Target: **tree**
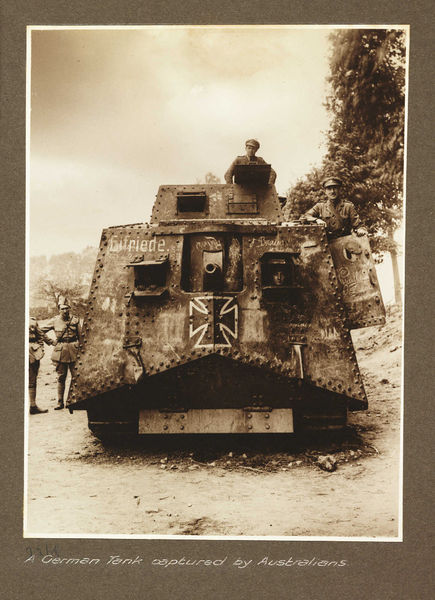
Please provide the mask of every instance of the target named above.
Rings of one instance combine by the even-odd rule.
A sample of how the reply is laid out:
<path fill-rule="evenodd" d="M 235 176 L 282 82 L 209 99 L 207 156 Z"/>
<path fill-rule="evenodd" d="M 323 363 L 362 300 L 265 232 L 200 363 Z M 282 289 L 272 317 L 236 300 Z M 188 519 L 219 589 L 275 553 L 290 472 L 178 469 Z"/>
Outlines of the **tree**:
<path fill-rule="evenodd" d="M 208 184 L 220 184 L 221 182 L 220 178 L 211 172 L 207 172 L 204 177 L 204 181 L 197 179 L 196 183 L 199 184 L 203 183 Z"/>
<path fill-rule="evenodd" d="M 83 285 L 77 282 L 70 282 L 69 284 L 64 282 L 59 283 L 53 280 L 41 277 L 35 286 L 33 297 L 45 303 L 50 305 L 53 315 L 57 310 L 59 297 L 64 297 L 69 300 L 73 307 L 81 306 L 83 294 Z"/>
<path fill-rule="evenodd" d="M 288 211 L 290 215 L 303 212 L 320 198 L 322 176 L 332 172 L 344 181 L 344 194 L 351 199 L 369 231 L 373 250 L 380 258 L 385 251 L 391 254 L 395 286 L 395 299 L 397 304 L 401 303 L 400 286 L 397 263 L 397 246 L 393 236 L 401 222 L 403 198 L 405 87 L 405 33 L 401 30 L 371 29 L 338 30 L 331 35 L 330 75 L 329 79 L 330 91 L 325 104 L 331 115 L 331 125 L 327 135 L 327 150 L 321 169 L 314 168 L 288 192 Z"/>
<path fill-rule="evenodd" d="M 405 34 L 403 30 L 369 29 L 339 30 L 331 36 L 332 50 L 330 61 L 330 77 L 331 93 L 327 100 L 327 106 L 333 117 L 328 139 L 328 150 L 324 168 L 330 165 L 337 166 L 349 186 L 349 190 L 356 205 L 371 234 L 373 250 L 381 254 L 386 251 L 390 251 L 395 281 L 395 299 L 397 304 L 401 304 L 400 283 L 398 279 L 397 248 L 393 235 L 401 221 L 403 198 L 405 92 Z"/>
<path fill-rule="evenodd" d="M 59 296 L 67 297 L 76 315 L 83 316 L 86 296 L 87 296 L 98 250 L 92 247 L 87 247 L 80 253 L 73 252 L 56 255 L 52 255 L 48 262 L 39 257 L 30 259 L 30 276 L 29 281 L 31 310 L 36 314 L 35 309 L 39 307 L 45 307 L 52 316 L 57 310 Z"/>
<path fill-rule="evenodd" d="M 287 201 L 284 210 L 285 219 L 289 221 L 297 219 L 310 208 L 315 204 L 323 199 L 323 194 L 321 185 L 322 177 L 322 169 L 314 168 L 303 178 L 299 179 L 293 187 L 288 190 L 287 195 Z"/>
<path fill-rule="evenodd" d="M 331 36 L 332 50 L 330 61 L 331 74 L 329 80 L 332 90 L 326 104 L 334 117 L 330 134 L 330 142 L 340 142 L 344 140 L 352 140 L 354 149 L 364 156 L 374 175 L 382 182 L 395 182 L 401 189 L 403 176 L 404 138 L 405 64 L 405 35 L 403 30 L 367 29 L 341 30 Z"/>

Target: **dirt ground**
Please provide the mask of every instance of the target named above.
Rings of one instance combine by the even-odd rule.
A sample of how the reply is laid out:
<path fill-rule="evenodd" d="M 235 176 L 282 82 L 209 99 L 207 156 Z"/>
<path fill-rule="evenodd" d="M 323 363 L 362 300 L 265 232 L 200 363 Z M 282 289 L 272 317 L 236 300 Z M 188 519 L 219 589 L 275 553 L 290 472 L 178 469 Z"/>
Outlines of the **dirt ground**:
<path fill-rule="evenodd" d="M 166 438 L 125 446 L 104 446 L 88 431 L 86 411 L 53 411 L 56 404 L 56 377 L 50 358 L 50 348 L 42 361 L 38 383 L 38 405 L 49 410 L 47 414 L 29 416 L 28 428 L 28 465 L 27 498 L 25 502 L 25 535 L 35 536 L 119 534 L 123 535 L 266 536 L 291 536 L 396 538 L 399 534 L 399 496 L 401 392 L 401 320 L 399 311 L 390 311 L 385 327 L 372 327 L 352 333 L 369 401 L 369 411 L 350 413 L 348 429 L 343 433 L 310 440 L 275 436 L 249 437 L 182 437 L 176 441 Z M 320 467 L 326 455 L 334 471 L 325 471 Z"/>

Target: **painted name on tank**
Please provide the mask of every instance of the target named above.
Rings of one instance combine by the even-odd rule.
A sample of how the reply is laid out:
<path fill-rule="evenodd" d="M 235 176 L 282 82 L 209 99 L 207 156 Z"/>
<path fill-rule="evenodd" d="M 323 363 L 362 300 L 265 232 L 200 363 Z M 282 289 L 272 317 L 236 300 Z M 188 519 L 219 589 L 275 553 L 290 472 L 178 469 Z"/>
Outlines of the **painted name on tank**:
<path fill-rule="evenodd" d="M 272 247 L 277 249 L 281 251 L 289 251 L 289 240 L 285 238 L 280 239 L 280 238 L 260 236 L 261 237 L 255 237 L 250 239 L 248 243 L 248 247 L 261 246 Z"/>
<path fill-rule="evenodd" d="M 163 252 L 166 246 L 164 238 L 158 239 L 155 236 L 149 239 L 133 238 L 129 238 L 125 237 L 121 238 L 114 236 L 110 239 L 109 248 L 109 252 L 133 251 L 148 252 Z"/>

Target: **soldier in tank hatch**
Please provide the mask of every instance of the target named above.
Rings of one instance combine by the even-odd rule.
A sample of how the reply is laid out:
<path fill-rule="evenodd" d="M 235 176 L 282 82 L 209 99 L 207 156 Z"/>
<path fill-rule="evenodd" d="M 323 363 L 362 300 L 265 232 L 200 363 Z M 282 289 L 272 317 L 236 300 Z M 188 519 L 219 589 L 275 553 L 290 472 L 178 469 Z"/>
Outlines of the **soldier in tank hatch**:
<path fill-rule="evenodd" d="M 358 236 L 367 235 L 367 230 L 362 225 L 353 203 L 341 197 L 342 180 L 335 176 L 329 176 L 324 180 L 322 184 L 326 194 L 326 200 L 322 202 L 317 203 L 301 217 L 301 221 L 315 222 L 326 226 L 328 239 L 332 239 L 343 236 L 349 235 L 354 229 Z"/>
<path fill-rule="evenodd" d="M 45 332 L 53 329 L 56 336 L 56 343 L 51 358 L 52 362 L 55 364 L 58 381 L 57 385 L 58 405 L 54 408 L 57 410 L 64 408 L 64 400 L 65 384 L 68 370 L 71 372 L 77 357 L 78 345 L 81 340 L 81 336 L 79 320 L 77 317 L 71 315 L 69 302 L 64 298 L 59 298 L 59 315 L 47 326 L 43 328 Z"/>
<path fill-rule="evenodd" d="M 234 167 L 237 165 L 264 164 L 269 164 L 261 157 L 254 156 L 256 153 L 260 146 L 259 142 L 255 139 L 248 139 L 245 144 L 246 154 L 242 156 L 238 156 L 232 163 L 226 172 L 224 176 L 226 183 L 232 183 L 234 174 Z M 276 177 L 276 172 L 271 168 L 269 180 L 269 184 L 274 184 Z"/>
<path fill-rule="evenodd" d="M 40 328 L 37 321 L 34 317 L 30 317 L 29 324 L 29 376 L 28 387 L 30 406 L 29 412 L 33 415 L 38 414 L 47 413 L 48 411 L 39 408 L 36 403 L 37 379 L 40 365 L 40 361 L 44 355 L 44 342 L 50 346 L 54 343 Z"/>

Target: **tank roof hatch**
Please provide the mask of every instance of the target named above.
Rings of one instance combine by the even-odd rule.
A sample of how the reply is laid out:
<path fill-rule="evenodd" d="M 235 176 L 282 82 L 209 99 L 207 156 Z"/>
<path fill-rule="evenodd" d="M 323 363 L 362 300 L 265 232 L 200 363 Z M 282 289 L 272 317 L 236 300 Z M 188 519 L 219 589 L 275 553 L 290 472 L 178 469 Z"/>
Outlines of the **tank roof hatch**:
<path fill-rule="evenodd" d="M 271 169 L 271 164 L 255 164 L 251 165 L 247 164 L 238 164 L 234 166 L 234 180 L 236 184 L 243 185 L 267 185 L 269 181 Z"/>

